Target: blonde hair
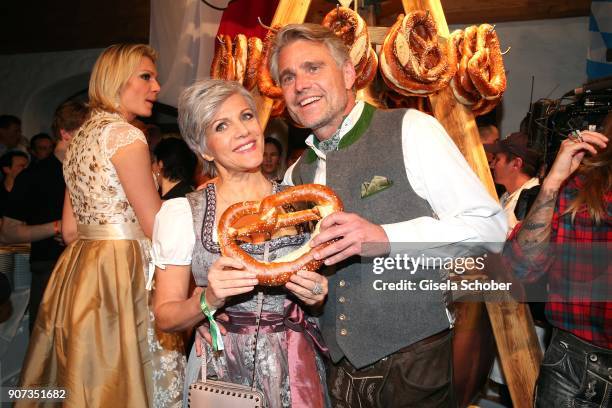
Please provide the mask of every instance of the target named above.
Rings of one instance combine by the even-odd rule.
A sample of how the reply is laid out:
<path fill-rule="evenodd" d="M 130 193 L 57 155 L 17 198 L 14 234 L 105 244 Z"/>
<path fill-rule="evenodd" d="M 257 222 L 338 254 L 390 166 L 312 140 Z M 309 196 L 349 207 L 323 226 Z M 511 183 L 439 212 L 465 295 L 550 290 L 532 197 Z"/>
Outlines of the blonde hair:
<path fill-rule="evenodd" d="M 578 170 L 579 174 L 584 177 L 584 185 L 578 192 L 577 196 L 569 205 L 564 214 L 571 214 L 572 222 L 574 221 L 576 213 L 586 209 L 594 222 L 599 225 L 607 215 L 607 208 L 604 201 L 605 195 L 609 193 L 612 186 L 612 143 L 608 142 L 606 148 L 599 151 L 596 155 L 584 158 Z M 610 139 L 612 136 L 612 112 L 609 112 L 603 122 L 603 129 L 602 133 Z"/>
<path fill-rule="evenodd" d="M 115 44 L 105 49 L 98 58 L 93 68 L 89 83 L 89 105 L 91 109 L 100 109 L 112 112 L 118 112 L 119 102 L 119 93 L 128 80 L 135 72 L 143 57 L 149 58 L 155 64 L 157 57 L 157 52 L 149 46 L 144 44 Z"/>

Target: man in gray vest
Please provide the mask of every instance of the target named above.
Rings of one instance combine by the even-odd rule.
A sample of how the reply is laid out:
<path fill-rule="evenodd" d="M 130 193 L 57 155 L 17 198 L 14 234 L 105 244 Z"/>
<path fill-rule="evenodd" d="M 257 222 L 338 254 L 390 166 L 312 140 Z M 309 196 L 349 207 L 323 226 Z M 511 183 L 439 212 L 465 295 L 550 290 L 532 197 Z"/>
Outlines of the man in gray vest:
<path fill-rule="evenodd" d="M 347 48 L 339 38 L 318 24 L 287 25 L 277 33 L 270 60 L 270 73 L 281 87 L 288 110 L 293 119 L 314 133 L 306 140 L 309 148 L 287 172 L 284 180 L 287 184 L 318 183 L 332 187 L 344 202 L 346 212 L 331 214 L 322 221 L 320 235 L 312 241 L 313 247 L 334 238 L 339 240 L 314 254 L 336 270 L 329 276 L 329 294 L 319 323 L 331 357 L 328 376 L 330 396 L 335 407 L 453 407 L 451 337 L 452 316 L 447 312 L 446 292 L 442 290 L 388 290 L 392 282 L 396 289 L 409 281 L 444 282 L 444 270 L 419 269 L 409 272 L 398 266 L 375 272 L 359 256 L 373 257 L 374 261 L 395 255 L 395 244 L 402 242 L 422 243 L 409 255 L 433 254 L 454 257 L 470 255 L 462 243 L 502 242 L 505 238 L 506 220 L 500 206 L 488 194 L 443 128 L 434 118 L 415 110 L 377 110 L 369 104 L 356 101 L 354 89 L 355 73 Z"/>

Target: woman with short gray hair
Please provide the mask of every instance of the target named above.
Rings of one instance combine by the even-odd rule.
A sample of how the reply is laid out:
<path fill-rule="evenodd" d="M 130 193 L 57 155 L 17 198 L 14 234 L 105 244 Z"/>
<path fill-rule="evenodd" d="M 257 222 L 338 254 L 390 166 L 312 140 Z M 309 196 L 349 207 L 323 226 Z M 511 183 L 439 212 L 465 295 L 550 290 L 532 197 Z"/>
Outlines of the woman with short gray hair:
<path fill-rule="evenodd" d="M 280 190 L 278 183 L 268 180 L 261 172 L 265 139 L 256 115 L 255 104 L 250 94 L 239 83 L 208 79 L 195 84 L 184 91 L 179 100 L 179 125 L 184 138 L 193 150 L 204 159 L 217 177 L 202 190 L 165 202 L 156 218 L 153 236 L 153 255 L 156 265 L 156 280 L 155 315 L 160 329 L 175 332 L 197 327 L 196 342 L 189 357 L 185 386 L 185 404 L 188 386 L 199 378 L 201 359 L 206 358 L 209 376 L 237 384 L 249 385 L 255 380 L 255 386 L 264 393 L 267 407 L 286 407 L 325 406 L 327 397 L 323 364 L 316 348 L 307 338 L 312 334 L 318 339 L 318 329 L 312 319 L 305 314 L 300 305 L 321 306 L 327 293 L 327 278 L 314 272 L 300 271 L 283 287 L 257 287 L 256 274 L 236 259 L 222 256 L 217 239 L 217 224 L 221 214 L 235 202 L 258 201 Z M 284 255 L 307 243 L 307 236 L 290 227 L 276 232 L 271 236 L 251 236 L 245 238 L 243 247 L 251 256 L 268 261 Z M 209 334 L 207 321 L 217 319 L 224 348 L 222 353 L 212 353 L 221 345 L 216 335 L 214 343 Z M 263 304 L 259 335 L 254 339 L 259 314 L 258 306 Z M 301 321 L 299 330 L 284 323 L 292 321 Z M 198 287 L 192 292 L 189 287 L 192 274 Z M 256 360 L 252 350 L 256 348 Z"/>
<path fill-rule="evenodd" d="M 207 146 L 207 136 L 205 130 L 210 126 L 221 106 L 229 97 L 235 94 L 241 95 L 252 111 L 256 113 L 256 104 L 252 96 L 243 86 L 236 82 L 211 79 L 205 79 L 187 88 L 180 96 L 178 121 L 182 137 L 196 154 L 201 157 L 208 153 Z M 216 170 L 213 163 L 205 159 L 204 173 L 216 177 Z"/>

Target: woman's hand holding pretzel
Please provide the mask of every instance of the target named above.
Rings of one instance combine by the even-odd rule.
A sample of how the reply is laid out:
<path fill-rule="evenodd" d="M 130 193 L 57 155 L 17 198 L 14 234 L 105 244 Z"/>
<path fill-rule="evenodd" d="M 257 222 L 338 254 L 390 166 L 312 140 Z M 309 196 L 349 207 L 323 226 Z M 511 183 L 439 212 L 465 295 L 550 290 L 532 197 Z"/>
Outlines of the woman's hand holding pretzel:
<path fill-rule="evenodd" d="M 229 257 L 220 257 L 210 268 L 208 274 L 208 286 L 206 289 L 206 300 L 208 305 L 214 309 L 218 309 L 224 306 L 227 298 L 229 297 L 247 293 L 253 290 L 258 281 L 254 272 L 248 271 L 240 261 Z"/>

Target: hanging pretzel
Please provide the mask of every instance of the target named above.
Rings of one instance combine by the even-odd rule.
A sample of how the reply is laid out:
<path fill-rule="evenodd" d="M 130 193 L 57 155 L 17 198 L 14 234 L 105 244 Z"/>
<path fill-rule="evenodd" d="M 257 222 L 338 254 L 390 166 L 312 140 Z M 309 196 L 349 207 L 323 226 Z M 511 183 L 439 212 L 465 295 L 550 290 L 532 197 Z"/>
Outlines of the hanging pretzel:
<path fill-rule="evenodd" d="M 457 30 L 451 34 L 451 39 L 456 45 L 459 62 L 457 73 L 451 81 L 450 86 L 457 101 L 470 107 L 475 116 L 483 115 L 494 109 L 499 103 L 506 86 L 506 79 L 502 56 L 499 47 L 499 42 L 493 26 L 486 24 L 478 26 L 471 26 L 463 30 Z"/>
<path fill-rule="evenodd" d="M 259 63 L 257 83 L 260 92 L 269 98 L 275 99 L 282 98 L 282 89 L 276 85 L 269 71 L 269 64 L 271 53 L 271 51 L 276 33 L 280 29 L 280 25 L 275 26 L 270 28 L 263 42 L 263 50 L 260 65 Z"/>
<path fill-rule="evenodd" d="M 225 256 L 236 258 L 246 265 L 248 269 L 255 271 L 260 285 L 269 286 L 277 286 L 285 284 L 293 274 L 300 270 L 316 271 L 323 263 L 314 259 L 309 242 L 297 250 L 272 262 L 264 262 L 258 261 L 249 256 L 237 243 L 238 238 L 256 233 L 272 233 L 281 228 L 298 224 L 309 221 L 318 221 L 329 214 L 343 210 L 343 203 L 330 188 L 317 184 L 309 184 L 289 188 L 279 193 L 267 197 L 260 202 L 249 202 L 237 203 L 229 207 L 222 215 L 219 221 L 218 236 L 221 252 Z M 284 205 L 297 202 L 312 202 L 316 204 L 315 208 L 291 213 L 284 213 L 282 209 Z M 233 227 L 237 220 L 248 215 L 257 215 L 257 220 L 251 224 L 238 228 Z M 318 223 L 311 239 L 318 233 Z"/>
<path fill-rule="evenodd" d="M 246 36 L 243 34 L 238 34 L 234 37 L 233 46 L 233 54 L 235 65 L 235 80 L 241 84 L 243 84 L 245 77 L 247 66 L 248 45 Z"/>
<path fill-rule="evenodd" d="M 211 66 L 210 76 L 217 79 L 234 80 L 235 78 L 235 64 L 232 49 L 232 38 L 228 35 L 220 35 L 216 37 L 218 41 L 215 48 L 215 52 Z"/>
<path fill-rule="evenodd" d="M 506 76 L 499 41 L 494 27 L 488 24 L 483 24 L 478 27 L 477 44 L 477 51 L 468 63 L 468 71 L 474 85 L 483 97 L 487 99 L 497 99 L 504 91 L 506 87 Z"/>
<path fill-rule="evenodd" d="M 411 95 L 424 96 L 437 91 L 446 86 L 455 73 L 457 64 L 456 53 L 452 40 L 445 45 L 438 43 L 435 24 L 427 12 L 417 11 L 411 13 L 406 16 L 400 15 L 385 38 L 380 59 L 381 72 L 384 80 L 390 88 L 404 95 Z"/>
<path fill-rule="evenodd" d="M 247 60 L 245 77 L 244 82 L 244 86 L 247 90 L 251 91 L 257 84 L 258 72 L 259 66 L 262 60 L 262 41 L 257 37 L 249 37 L 247 44 Z"/>
<path fill-rule="evenodd" d="M 438 44 L 437 35 L 437 29 L 434 21 L 427 12 L 418 11 L 406 15 L 402 22 L 394 44 L 396 55 L 400 63 L 409 74 L 416 79 L 422 82 L 435 82 L 448 68 L 448 61 L 444 56 L 444 52 Z"/>

